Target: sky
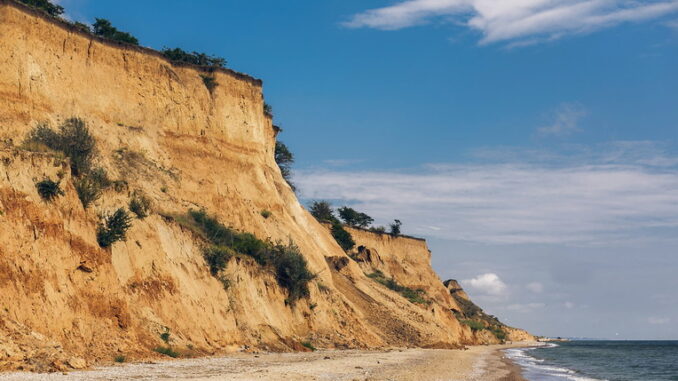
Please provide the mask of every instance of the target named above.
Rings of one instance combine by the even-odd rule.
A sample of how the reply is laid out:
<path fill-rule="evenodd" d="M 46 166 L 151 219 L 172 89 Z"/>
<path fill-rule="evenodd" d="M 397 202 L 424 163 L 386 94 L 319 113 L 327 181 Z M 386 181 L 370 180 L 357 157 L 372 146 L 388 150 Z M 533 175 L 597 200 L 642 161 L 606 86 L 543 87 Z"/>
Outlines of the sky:
<path fill-rule="evenodd" d="M 506 322 L 540 335 L 616 339 L 678 339 L 678 48 L 678 0 L 296 0 L 202 1 L 60 0 L 70 19 L 92 23 L 95 17 L 106 17 L 117 27 L 138 37 L 142 45 L 156 48 L 179 47 L 226 57 L 229 67 L 263 79 L 266 97 L 283 132 L 280 137 L 296 155 L 294 178 L 301 201 L 328 199 L 337 206 L 349 205 L 374 217 L 381 226 L 398 217 L 405 233 L 426 238 L 433 253 L 433 266 L 443 279 L 457 278 L 477 303 Z"/>

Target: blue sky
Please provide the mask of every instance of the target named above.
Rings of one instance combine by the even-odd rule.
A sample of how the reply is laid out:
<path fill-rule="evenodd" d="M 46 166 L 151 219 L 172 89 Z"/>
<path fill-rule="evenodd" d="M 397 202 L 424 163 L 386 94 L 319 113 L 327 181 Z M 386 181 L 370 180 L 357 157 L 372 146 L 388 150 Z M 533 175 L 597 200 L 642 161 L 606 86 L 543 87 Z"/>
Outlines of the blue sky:
<path fill-rule="evenodd" d="M 138 37 L 143 45 L 158 48 L 175 46 L 225 56 L 231 68 L 264 79 L 267 101 L 273 105 L 276 120 L 284 129 L 281 139 L 290 146 L 297 158 L 295 177 L 302 199 L 325 198 L 362 209 L 383 224 L 400 217 L 406 232 L 427 237 L 434 252 L 434 266 L 443 278 L 457 278 L 484 307 L 515 325 L 544 335 L 616 338 L 678 338 L 678 281 L 674 273 L 678 266 L 678 11 L 678 1 L 576 0 L 456 0 L 192 1 L 126 1 L 62 0 L 69 18 L 85 22 L 101 16 Z"/>

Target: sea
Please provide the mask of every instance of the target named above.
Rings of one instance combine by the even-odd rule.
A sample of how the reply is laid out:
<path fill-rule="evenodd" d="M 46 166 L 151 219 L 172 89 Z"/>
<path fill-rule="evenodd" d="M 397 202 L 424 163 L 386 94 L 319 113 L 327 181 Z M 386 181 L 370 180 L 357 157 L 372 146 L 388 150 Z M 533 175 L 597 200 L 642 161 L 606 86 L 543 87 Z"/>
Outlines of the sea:
<path fill-rule="evenodd" d="M 678 381 L 678 341 L 570 341 L 568 342 L 548 343 L 544 346 L 533 348 L 515 348 L 505 350 L 506 356 L 523 368 L 523 377 L 530 381 L 604 381 Z"/>

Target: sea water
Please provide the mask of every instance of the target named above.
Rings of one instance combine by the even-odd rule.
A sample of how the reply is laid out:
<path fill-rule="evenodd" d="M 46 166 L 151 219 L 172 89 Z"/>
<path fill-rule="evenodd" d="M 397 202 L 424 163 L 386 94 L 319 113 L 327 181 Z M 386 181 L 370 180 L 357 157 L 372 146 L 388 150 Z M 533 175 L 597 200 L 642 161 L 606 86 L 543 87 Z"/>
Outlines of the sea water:
<path fill-rule="evenodd" d="M 505 350 L 506 356 L 523 368 L 523 376 L 530 381 L 597 381 L 601 380 L 616 381 L 678 381 L 678 341 L 572 341 L 559 343 L 550 343 L 544 346 L 535 348 L 518 348 Z"/>

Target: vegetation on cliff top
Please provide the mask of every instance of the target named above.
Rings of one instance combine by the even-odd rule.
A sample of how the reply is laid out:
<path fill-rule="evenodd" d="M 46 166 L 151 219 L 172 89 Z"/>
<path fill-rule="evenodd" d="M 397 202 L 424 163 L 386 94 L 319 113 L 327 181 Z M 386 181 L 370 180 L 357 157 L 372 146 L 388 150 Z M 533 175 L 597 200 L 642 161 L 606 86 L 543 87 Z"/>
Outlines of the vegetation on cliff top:
<path fill-rule="evenodd" d="M 164 48 L 161 52 L 165 57 L 174 62 L 188 63 L 193 65 L 217 68 L 226 68 L 227 60 L 221 57 L 213 56 L 204 53 L 196 52 L 187 52 L 180 48 Z"/>
<path fill-rule="evenodd" d="M 96 18 L 95 22 L 92 26 L 93 33 L 98 36 L 112 40 L 116 41 L 130 44 L 135 45 L 139 45 L 139 42 L 137 38 L 126 32 L 123 32 L 114 27 L 110 21 L 106 19 L 100 18 Z"/>
<path fill-rule="evenodd" d="M 62 6 L 53 4 L 48 0 L 18 0 L 19 2 L 44 11 L 48 14 L 52 16 L 56 17 L 64 13 L 64 9 Z"/>

